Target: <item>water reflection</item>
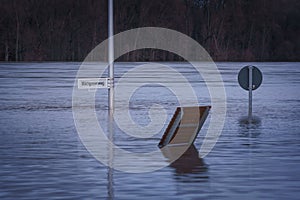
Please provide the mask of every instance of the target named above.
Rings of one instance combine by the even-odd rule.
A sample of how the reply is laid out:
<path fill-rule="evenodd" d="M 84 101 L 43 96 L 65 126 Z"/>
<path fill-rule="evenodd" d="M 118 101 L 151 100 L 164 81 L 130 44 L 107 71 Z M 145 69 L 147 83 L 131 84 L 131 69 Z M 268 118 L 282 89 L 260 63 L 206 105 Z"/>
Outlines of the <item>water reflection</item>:
<path fill-rule="evenodd" d="M 173 174 L 173 178 L 175 182 L 176 191 L 176 195 L 183 196 L 187 196 L 191 194 L 195 194 L 199 195 L 207 193 L 210 189 L 210 185 L 206 183 L 209 181 L 208 170 L 207 166 L 202 158 L 200 158 L 197 150 L 194 145 L 191 145 L 181 157 L 169 165 L 169 167 L 174 169 Z"/>
<path fill-rule="evenodd" d="M 109 166 L 112 166 L 113 161 L 114 157 L 114 148 L 110 145 L 108 145 L 108 150 L 109 156 L 108 154 L 109 159 L 108 174 L 107 173 L 108 185 L 107 183 L 108 198 L 106 199 L 114 199 L 114 192 L 113 173 L 113 169 Z M 112 113 L 110 109 L 108 112 L 109 118 L 108 124 L 109 130 L 109 139 L 113 144 L 114 140 L 114 134 L 115 128 L 113 124 L 113 111 Z"/>
<path fill-rule="evenodd" d="M 261 119 L 259 117 L 255 116 L 253 116 L 251 122 L 248 121 L 248 117 L 241 117 L 239 120 L 239 132 L 240 136 L 247 137 L 258 137 L 261 133 L 261 128 L 260 130 L 261 124 Z"/>
<path fill-rule="evenodd" d="M 174 168 L 177 175 L 184 174 L 189 174 L 202 173 L 207 171 L 207 167 L 203 159 L 199 157 L 199 155 L 198 151 L 195 147 L 194 145 L 191 145 L 181 157 L 169 165 L 170 167 Z"/>

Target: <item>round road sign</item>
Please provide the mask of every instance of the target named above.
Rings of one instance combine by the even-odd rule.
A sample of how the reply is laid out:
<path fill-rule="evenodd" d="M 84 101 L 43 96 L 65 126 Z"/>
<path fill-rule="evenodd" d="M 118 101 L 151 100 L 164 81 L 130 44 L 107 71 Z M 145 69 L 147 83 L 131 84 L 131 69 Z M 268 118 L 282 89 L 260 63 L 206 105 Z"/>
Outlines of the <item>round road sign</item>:
<path fill-rule="evenodd" d="M 239 84 L 243 89 L 248 90 L 249 90 L 249 67 L 252 67 L 252 90 L 255 90 L 261 85 L 262 81 L 263 78 L 262 73 L 257 67 L 253 66 L 244 66 L 240 71 L 238 75 L 238 80 Z"/>

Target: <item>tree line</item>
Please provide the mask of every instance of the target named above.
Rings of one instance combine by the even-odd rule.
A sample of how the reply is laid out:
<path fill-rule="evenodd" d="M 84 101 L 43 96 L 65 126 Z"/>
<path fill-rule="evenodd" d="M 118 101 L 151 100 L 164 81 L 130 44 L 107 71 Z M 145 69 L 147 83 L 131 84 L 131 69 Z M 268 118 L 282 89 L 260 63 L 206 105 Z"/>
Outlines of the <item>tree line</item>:
<path fill-rule="evenodd" d="M 299 61 L 299 41 L 300 1 L 295 0 L 172 0 L 114 0 L 114 20 L 115 34 L 132 28 L 152 26 L 168 28 L 184 33 L 199 42 L 209 53 L 215 61 Z M 93 48 L 107 38 L 107 0 L 1 0 L 0 37 L 0 61 L 82 61 Z M 183 59 L 169 52 L 150 49 L 145 49 L 128 53 L 118 60 L 123 61 L 178 61 Z"/>

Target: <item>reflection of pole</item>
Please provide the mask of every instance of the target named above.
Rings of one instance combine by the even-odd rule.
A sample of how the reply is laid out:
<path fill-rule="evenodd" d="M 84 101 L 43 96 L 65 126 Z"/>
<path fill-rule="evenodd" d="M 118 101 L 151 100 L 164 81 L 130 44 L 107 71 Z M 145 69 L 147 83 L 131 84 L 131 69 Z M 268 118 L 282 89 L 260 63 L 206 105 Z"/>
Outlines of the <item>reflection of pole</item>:
<path fill-rule="evenodd" d="M 253 67 L 251 66 L 247 67 L 249 68 L 249 102 L 248 117 L 248 122 L 251 123 L 252 119 L 252 86 L 253 84 L 252 82 L 253 78 L 252 80 L 253 72 Z"/>
<path fill-rule="evenodd" d="M 110 112 L 109 117 L 108 125 L 109 131 L 109 141 L 112 143 L 108 143 L 109 152 L 108 169 L 107 180 L 108 178 L 108 199 L 114 199 L 113 179 L 113 165 L 114 151 L 113 147 L 114 139 L 114 132 L 113 117 L 112 112 Z"/>
<path fill-rule="evenodd" d="M 113 113 L 114 107 L 114 46 L 113 33 L 114 35 L 113 26 L 113 0 L 108 0 L 108 53 L 109 71 L 109 76 L 111 84 L 110 83 L 109 94 L 109 108 L 111 113 Z"/>

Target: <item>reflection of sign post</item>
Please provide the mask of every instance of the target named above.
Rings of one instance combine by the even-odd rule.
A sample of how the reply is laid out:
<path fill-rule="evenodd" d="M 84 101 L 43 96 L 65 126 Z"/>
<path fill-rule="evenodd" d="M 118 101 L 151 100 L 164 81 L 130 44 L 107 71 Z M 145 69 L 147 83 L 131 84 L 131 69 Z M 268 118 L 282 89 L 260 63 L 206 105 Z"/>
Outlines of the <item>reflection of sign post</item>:
<path fill-rule="evenodd" d="M 108 80 L 110 79 L 107 78 L 89 78 L 85 79 L 78 79 L 78 88 L 81 89 L 90 89 L 105 88 L 109 88 Z"/>
<path fill-rule="evenodd" d="M 255 90 L 261 85 L 263 77 L 261 72 L 257 67 L 253 66 L 247 66 L 243 68 L 242 68 L 239 73 L 238 76 L 238 81 L 240 86 L 244 89 L 249 91 L 249 100 L 248 117 L 248 121 L 251 122 L 252 120 L 252 91 Z"/>

